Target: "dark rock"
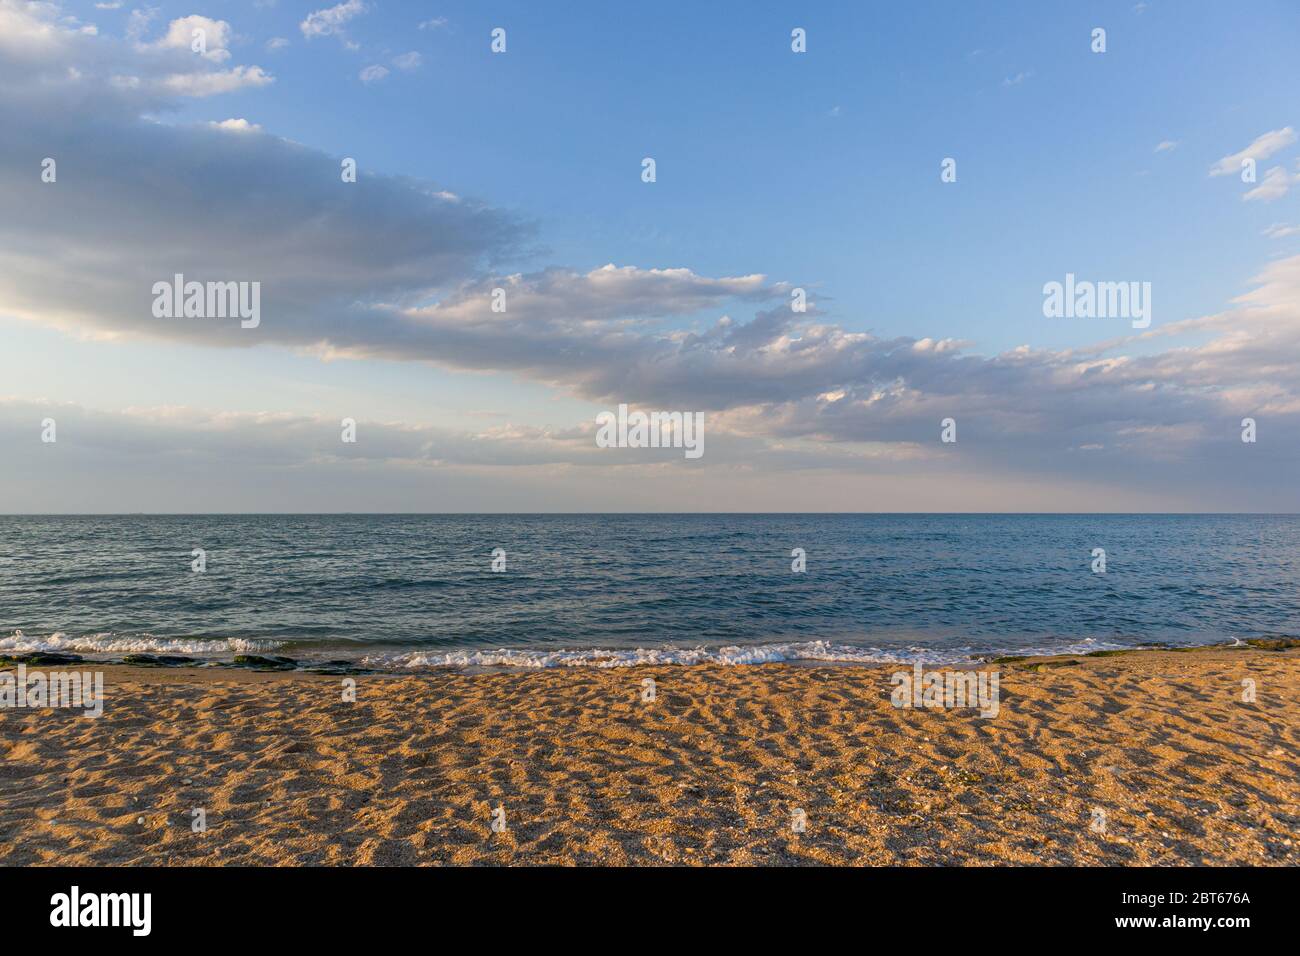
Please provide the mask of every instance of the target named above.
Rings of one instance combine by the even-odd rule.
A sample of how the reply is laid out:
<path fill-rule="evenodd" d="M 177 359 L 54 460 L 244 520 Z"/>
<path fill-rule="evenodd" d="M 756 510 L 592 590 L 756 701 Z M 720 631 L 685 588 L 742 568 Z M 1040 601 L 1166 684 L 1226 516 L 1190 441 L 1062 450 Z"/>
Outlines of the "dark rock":
<path fill-rule="evenodd" d="M 9 665 L 14 665 L 18 664 L 44 666 L 81 663 L 85 660 L 80 655 L 57 652 L 31 652 L 21 654 L 0 656 L 0 664 Z"/>
<path fill-rule="evenodd" d="M 270 670 L 274 671 L 291 670 L 297 668 L 297 661 L 291 658 L 280 656 L 237 655 L 231 662 L 231 666 L 238 667 L 244 667 L 256 670 Z"/>
<path fill-rule="evenodd" d="M 151 667 L 161 667 L 184 666 L 199 663 L 197 659 L 185 656 L 175 655 L 132 654 L 124 657 L 122 663 L 134 666 Z"/>
<path fill-rule="evenodd" d="M 1300 646 L 1300 638 L 1285 636 L 1278 636 L 1270 638 L 1249 639 L 1244 643 L 1254 648 L 1273 651 L 1279 651 Z"/>

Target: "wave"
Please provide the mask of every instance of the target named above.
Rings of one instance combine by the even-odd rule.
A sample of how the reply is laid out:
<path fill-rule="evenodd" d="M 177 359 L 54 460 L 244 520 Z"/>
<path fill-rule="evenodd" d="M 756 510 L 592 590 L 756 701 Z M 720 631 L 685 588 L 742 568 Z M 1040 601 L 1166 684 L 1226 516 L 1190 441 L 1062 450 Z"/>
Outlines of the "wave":
<path fill-rule="evenodd" d="M 74 637 L 58 632 L 43 636 L 30 636 L 17 629 L 10 637 L 0 639 L 0 651 L 17 652 L 74 652 L 100 654 L 174 654 L 190 656 L 228 656 L 273 650 L 282 646 L 281 642 L 238 638 L 205 639 L 197 638 L 162 638 L 147 634 L 120 636 L 109 633 L 90 634 Z"/>
<path fill-rule="evenodd" d="M 714 664 L 732 666 L 808 662 L 854 665 L 895 664 L 966 665 L 1008 653 L 1027 656 L 1084 654 L 1101 650 L 1132 649 L 1134 644 L 1090 638 L 1055 644 L 995 648 L 983 643 L 954 647 L 871 647 L 821 640 L 720 646 L 605 648 L 465 648 L 442 651 L 423 650 L 374 652 L 353 648 L 330 648 L 332 659 L 349 659 L 368 669 L 389 672 L 442 668 L 497 667 L 531 669 L 567 667 L 617 668 L 644 665 L 684 665 Z M 234 638 L 165 638 L 147 634 L 125 636 L 104 632 L 73 637 L 60 632 L 34 637 L 19 630 L 0 640 L 0 653 L 73 652 L 110 657 L 133 654 L 167 654 L 210 658 L 215 662 L 241 655 L 254 655 L 283 649 L 286 642 L 262 639 Z M 318 663 L 322 649 L 299 644 L 291 649 L 302 667 Z"/>
<path fill-rule="evenodd" d="M 540 669 L 562 667 L 587 667 L 612 668 L 645 665 L 692 665 L 701 664 L 746 665 L 803 661 L 851 664 L 914 663 L 930 664 L 969 664 L 979 658 L 1007 652 L 969 647 L 945 650 L 914 648 L 872 648 L 821 641 L 807 641 L 738 646 L 680 648 L 676 647 L 617 649 L 464 649 L 442 652 L 423 651 L 394 654 L 371 654 L 362 658 L 363 665 L 377 669 L 407 669 L 491 666 Z M 1027 656 L 1083 654 L 1099 650 L 1127 649 L 1133 645 L 1086 639 L 1063 645 L 1015 649 L 1014 654 Z"/>

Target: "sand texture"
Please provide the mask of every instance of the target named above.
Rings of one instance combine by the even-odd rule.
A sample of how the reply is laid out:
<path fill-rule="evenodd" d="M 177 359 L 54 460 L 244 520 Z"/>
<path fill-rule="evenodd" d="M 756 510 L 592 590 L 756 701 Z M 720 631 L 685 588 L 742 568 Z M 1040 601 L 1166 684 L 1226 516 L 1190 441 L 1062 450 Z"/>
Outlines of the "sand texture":
<path fill-rule="evenodd" d="M 411 677 L 359 677 L 356 703 L 343 702 L 340 677 L 201 669 L 105 668 L 106 712 L 96 720 L 62 709 L 0 711 L 0 863 L 117 865 L 340 864 L 1297 864 L 1300 854 L 1300 650 L 1172 651 L 1001 665 L 1001 713 L 987 720 L 970 710 L 899 709 L 891 705 L 889 677 L 899 667 L 675 666 L 478 673 L 447 671 Z M 1257 701 L 1243 702 L 1243 677 L 1256 681 Z M 656 700 L 643 702 L 642 680 L 656 681 Z M 206 814 L 206 832 L 192 829 L 196 807 Z M 806 831 L 793 832 L 796 809 L 806 814 Z M 504 809 L 504 830 L 491 828 L 496 808 Z"/>

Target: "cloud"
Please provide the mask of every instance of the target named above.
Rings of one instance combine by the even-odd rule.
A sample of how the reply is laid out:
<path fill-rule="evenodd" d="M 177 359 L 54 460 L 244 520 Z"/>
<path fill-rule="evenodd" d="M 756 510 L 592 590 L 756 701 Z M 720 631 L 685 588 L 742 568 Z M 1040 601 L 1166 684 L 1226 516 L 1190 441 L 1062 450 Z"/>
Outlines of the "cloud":
<path fill-rule="evenodd" d="M 6 88 L 5 108 L 21 122 L 17 115 L 35 116 L 43 109 L 64 109 L 66 104 L 81 111 L 83 120 L 95 117 L 80 105 L 94 100 L 98 109 L 107 111 L 106 120 L 125 114 L 138 117 L 156 109 L 166 109 L 179 97 L 199 97 L 270 84 L 274 78 L 257 66 L 240 66 L 224 69 L 218 64 L 228 59 L 229 25 L 198 16 L 174 21 L 162 39 L 148 44 L 141 39 L 145 27 L 158 11 L 131 11 L 137 29 L 128 26 L 128 42 L 87 33 L 63 22 L 58 7 L 51 4 L 24 4 L 14 0 L 0 0 L 0 81 Z M 193 28 L 208 29 L 208 56 L 195 55 L 189 46 Z"/>
<path fill-rule="evenodd" d="M 0 127 L 5 129 L 6 149 L 0 152 L 0 189 L 6 213 L 0 219 L 0 310 L 92 336 L 142 335 L 214 343 L 225 341 L 230 329 L 163 327 L 150 314 L 150 285 L 179 271 L 200 281 L 221 278 L 262 282 L 279 344 L 310 348 L 335 337 L 312 316 L 357 332 L 371 322 L 389 328 L 395 342 L 412 333 L 398 312 L 390 322 L 380 308 L 396 309 L 473 280 L 492 262 L 518 253 L 532 241 L 532 227 L 505 213 L 423 182 L 379 175 L 363 167 L 356 183 L 342 182 L 339 159 L 251 128 L 238 131 L 160 122 L 186 95 L 213 94 L 265 78 L 257 68 L 222 70 L 187 52 L 144 53 L 108 38 L 88 38 L 57 28 L 11 0 L 0 2 Z M 41 193 L 30 189 L 30 155 L 51 156 L 80 170 Z"/>
<path fill-rule="evenodd" d="M 443 17 L 436 17 L 424 21 L 419 24 L 417 29 L 424 30 L 432 30 L 441 28 L 447 24 L 447 18 Z"/>
<path fill-rule="evenodd" d="M 1004 87 L 1012 87 L 1017 86 L 1033 76 L 1034 72 L 1031 70 L 1017 73 L 1004 79 L 1002 85 Z"/>
<path fill-rule="evenodd" d="M 290 46 L 290 41 L 281 37 L 275 37 L 270 39 L 266 42 L 265 47 L 268 51 L 276 51 Z"/>
<path fill-rule="evenodd" d="M 335 6 L 311 12 L 300 24 L 300 31 L 309 39 L 320 36 L 338 35 L 342 33 L 343 25 L 365 12 L 367 8 L 363 0 L 347 0 Z"/>
<path fill-rule="evenodd" d="M 1284 223 L 1274 223 L 1265 229 L 1262 234 L 1267 237 L 1277 239 L 1289 237 L 1295 235 L 1300 235 L 1300 225 L 1292 225 Z"/>
<path fill-rule="evenodd" d="M 1180 141 L 1172 140 L 1163 140 L 1154 149 L 1154 153 L 1168 152 L 1173 151 L 1180 143 Z"/>
<path fill-rule="evenodd" d="M 161 12 L 158 8 L 148 7 L 133 9 L 130 14 L 126 28 L 127 37 L 134 40 L 138 40 L 148 28 L 149 23 Z"/>
<path fill-rule="evenodd" d="M 313 510 L 365 510 L 379 500 L 422 510 L 510 507 L 510 497 L 537 510 L 539 489 L 550 484 L 553 495 L 573 495 L 565 510 L 588 508 L 593 496 L 616 499 L 610 492 L 649 478 L 667 502 L 663 478 L 682 473 L 686 462 L 681 449 L 623 449 L 598 447 L 594 418 L 569 427 L 535 427 L 506 423 L 472 429 L 454 429 L 418 423 L 355 419 L 355 443 L 340 441 L 345 410 L 334 416 L 267 411 L 231 413 L 186 406 L 171 406 L 104 410 L 45 399 L 0 398 L 0 440 L 13 474 L 23 476 L 19 488 L 1 480 L 9 507 L 19 510 L 186 511 L 201 501 L 203 510 L 295 510 L 311 499 Z M 759 461 L 782 472 L 793 467 L 856 467 L 869 456 L 835 449 L 798 457 L 747 438 L 712 431 L 706 424 L 705 442 L 708 458 L 689 463 L 695 483 L 710 472 L 720 473 L 712 480 L 733 487 L 738 462 Z M 40 441 L 43 420 L 55 420 L 58 441 L 50 445 Z M 93 470 L 97 481 L 76 491 L 70 477 Z M 907 458 L 876 459 L 882 471 Z M 458 501 L 447 494 L 456 487 Z"/>
<path fill-rule="evenodd" d="M 412 51 L 407 53 L 394 57 L 392 61 L 393 65 L 400 70 L 407 71 L 412 71 L 417 69 L 423 64 L 423 56 L 418 52 Z"/>
<path fill-rule="evenodd" d="M 1211 166 L 1209 173 L 1211 177 L 1240 173 L 1242 161 L 1249 158 L 1261 162 L 1280 150 L 1294 143 L 1297 137 L 1293 128 L 1288 126 L 1280 129 L 1267 132 L 1256 138 L 1251 144 L 1241 151 L 1225 156 Z"/>
<path fill-rule="evenodd" d="M 6 448 L 6 473 L 0 477 L 8 510 L 20 513 L 307 511 L 460 511 L 707 510 L 711 500 L 758 509 L 808 508 L 809 495 L 820 507 L 834 500 L 851 509 L 862 494 L 863 475 L 848 472 L 836 479 L 835 462 L 847 469 L 873 468 L 872 489 L 883 490 L 886 479 L 894 483 L 900 505 L 914 511 L 947 500 L 934 476 L 885 473 L 907 462 L 833 449 L 806 454 L 763 448 L 748 439 L 706 431 L 706 457 L 687 464 L 679 449 L 608 449 L 595 446 L 595 421 L 568 428 L 536 428 L 505 424 L 473 431 L 360 419 L 355 445 L 340 442 L 341 417 L 267 411 L 236 414 L 186 407 L 99 410 L 41 399 L 0 399 L 0 447 Z M 974 482 L 959 483 L 967 509 L 994 506 L 987 489 L 1010 490 L 1022 501 L 1044 500 L 1011 478 L 981 489 Z M 757 460 L 772 468 L 798 475 L 777 484 L 777 495 L 749 466 L 722 463 Z M 40 422 L 48 416 L 57 421 L 58 443 L 42 444 Z M 805 469 L 823 467 L 833 488 Z M 692 493 L 685 495 L 674 479 L 686 475 Z M 1059 505 L 1069 485 L 1051 489 Z"/>
<path fill-rule="evenodd" d="M 515 466 L 560 463 L 609 463 L 609 457 L 594 443 L 595 426 L 561 429 L 500 425 L 478 431 L 457 430 L 410 423 L 361 420 L 356 427 L 361 440 L 354 444 L 341 442 L 341 418 L 280 412 L 216 412 L 187 405 L 102 411 L 68 403 L 0 398 L 0 429 L 14 438 L 15 447 L 31 443 L 32 423 L 51 416 L 57 423 L 59 441 L 66 448 L 91 448 L 123 454 L 175 460 L 182 458 L 217 466 L 222 459 L 233 458 L 242 463 L 298 467 L 330 460 Z"/>
<path fill-rule="evenodd" d="M 932 475 L 1050 476 L 1055 480 L 1114 482 L 1118 477 L 1206 490 L 1202 501 L 1226 502 L 1244 486 L 1274 506 L 1297 503 L 1293 476 L 1300 457 L 1300 256 L 1274 261 L 1223 312 L 1122 335 L 1081 350 L 1014 349 L 997 355 L 975 354 L 971 344 L 927 335 L 883 337 L 835 321 L 818 306 L 793 314 L 788 284 L 760 273 L 708 276 L 683 265 L 507 268 L 532 254 L 533 228 L 510 213 L 451 194 L 439 184 L 377 174 L 363 166 L 355 184 L 341 181 L 339 158 L 277 137 L 243 119 L 183 126 L 164 121 L 182 96 L 233 72 L 181 50 L 140 50 L 132 43 L 85 35 L 12 0 L 0 0 L 0 125 L 7 137 L 0 159 L 0 313 L 85 336 L 144 338 L 236 349 L 275 345 L 328 359 L 371 358 L 502 374 L 544 384 L 605 408 L 620 403 L 708 414 L 709 461 L 770 469 L 901 470 L 921 461 Z M 308 468 L 323 455 L 330 470 L 355 466 L 333 443 L 331 421 L 280 422 L 264 433 L 258 420 L 177 417 L 174 430 L 157 410 L 125 446 L 157 441 L 157 462 L 181 462 L 183 449 L 237 447 L 243 457 L 287 455 L 284 467 Z M 527 468 L 588 464 L 587 423 L 569 423 L 538 433 L 515 427 L 453 436 L 398 422 L 382 434 L 392 462 L 454 461 L 482 468 L 516 457 Z M 151 286 L 178 273 L 192 280 L 260 281 L 262 321 L 256 330 L 217 320 L 154 318 Z M 1245 459 L 1237 424 L 1248 415 L 1267 423 L 1268 454 Z M 76 174 L 42 185 L 30 156 L 75 157 Z M 958 419 L 959 445 L 943 449 L 936 442 L 941 418 Z M 119 435 L 106 419 L 69 433 Z"/>
<path fill-rule="evenodd" d="M 242 118 L 231 118 L 218 122 L 214 122 L 208 123 L 211 127 L 231 132 L 241 133 L 252 132 L 259 132 L 263 129 L 260 125 L 251 123 L 247 120 Z"/>
<path fill-rule="evenodd" d="M 256 88 L 274 82 L 274 78 L 257 66 L 238 66 L 226 71 L 203 73 L 181 73 L 169 75 L 161 81 L 166 90 L 177 95 L 193 97 L 203 97 L 232 92 L 247 88 Z"/>
<path fill-rule="evenodd" d="M 363 68 L 359 73 L 359 77 L 362 82 L 367 84 L 379 81 L 388 76 L 390 71 L 385 67 L 381 65 L 370 65 Z"/>
<path fill-rule="evenodd" d="M 1294 182 L 1300 180 L 1300 176 L 1292 177 L 1282 166 L 1275 166 L 1267 170 L 1258 185 L 1243 195 L 1243 201 L 1272 201 L 1285 196 Z"/>
<path fill-rule="evenodd" d="M 197 15 L 192 15 L 183 18 L 172 20 L 165 34 L 158 40 L 144 46 L 153 49 L 169 49 L 196 53 L 215 62 L 223 62 L 231 57 L 227 48 L 231 37 L 230 25 L 226 22 Z M 200 44 L 201 50 L 193 49 L 196 43 Z"/>

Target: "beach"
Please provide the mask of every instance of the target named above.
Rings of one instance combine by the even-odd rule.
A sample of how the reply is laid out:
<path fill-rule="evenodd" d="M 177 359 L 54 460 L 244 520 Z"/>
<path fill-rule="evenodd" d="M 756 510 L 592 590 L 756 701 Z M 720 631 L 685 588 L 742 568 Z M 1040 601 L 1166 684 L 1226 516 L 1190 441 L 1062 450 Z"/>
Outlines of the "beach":
<path fill-rule="evenodd" d="M 97 719 L 66 708 L 0 710 L 0 864 L 14 865 L 1021 865 L 1297 865 L 1300 853 L 1300 650 L 1252 647 L 1013 660 L 979 666 L 1000 676 L 997 715 L 983 718 L 975 708 L 895 707 L 890 677 L 912 665 L 700 665 L 432 671 L 409 676 L 357 675 L 353 702 L 342 676 L 210 668 L 103 667 L 105 706 Z"/>

